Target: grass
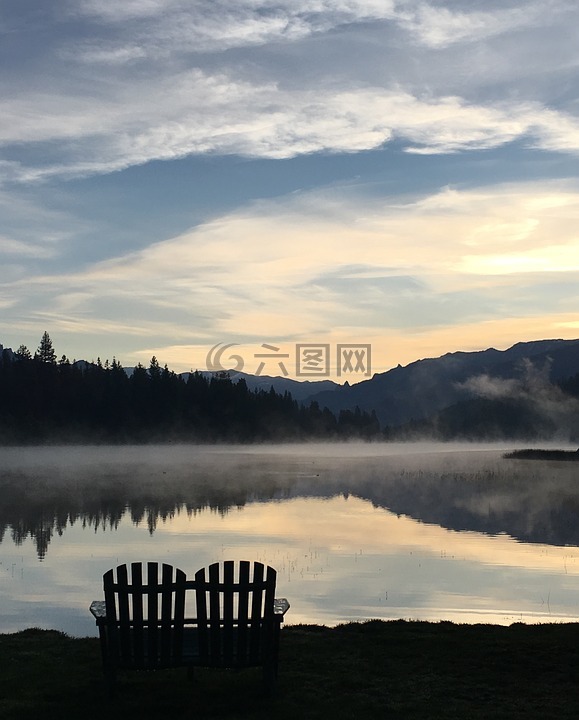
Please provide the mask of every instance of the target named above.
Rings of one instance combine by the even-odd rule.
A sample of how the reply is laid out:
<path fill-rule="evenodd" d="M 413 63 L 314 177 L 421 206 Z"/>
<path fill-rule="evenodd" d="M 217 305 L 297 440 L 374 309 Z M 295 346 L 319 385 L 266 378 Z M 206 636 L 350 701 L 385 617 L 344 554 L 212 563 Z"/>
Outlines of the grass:
<path fill-rule="evenodd" d="M 579 624 L 561 624 L 497 626 L 395 621 L 374 621 L 331 628 L 315 626 L 287 626 L 282 630 L 279 681 L 274 698 L 262 698 L 260 671 L 198 671 L 195 682 L 188 682 L 185 669 L 148 673 L 127 673 L 120 676 L 116 700 L 107 700 L 101 673 L 99 644 L 96 638 L 75 639 L 58 632 L 33 629 L 0 636 L 0 716 L 1 720 L 136 719 L 240 718 L 281 720 L 390 718 L 394 719 L 432 719 L 573 718 L 579 717 Z"/>

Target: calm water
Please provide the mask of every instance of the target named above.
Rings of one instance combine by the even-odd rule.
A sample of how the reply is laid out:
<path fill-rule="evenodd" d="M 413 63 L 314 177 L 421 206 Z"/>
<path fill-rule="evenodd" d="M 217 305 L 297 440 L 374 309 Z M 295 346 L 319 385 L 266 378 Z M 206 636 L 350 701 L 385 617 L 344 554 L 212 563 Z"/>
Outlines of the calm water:
<path fill-rule="evenodd" d="M 579 463 L 504 460 L 501 454 L 509 447 L 419 444 L 348 444 L 233 447 L 163 446 L 0 449 L 0 633 L 35 626 L 60 629 L 74 635 L 96 635 L 88 604 L 101 596 L 102 573 L 119 563 L 145 559 L 170 562 L 190 573 L 211 562 L 232 558 L 264 561 L 278 569 L 278 593 L 291 601 L 287 622 L 335 623 L 372 618 L 407 618 L 499 623 L 574 620 L 579 617 Z"/>

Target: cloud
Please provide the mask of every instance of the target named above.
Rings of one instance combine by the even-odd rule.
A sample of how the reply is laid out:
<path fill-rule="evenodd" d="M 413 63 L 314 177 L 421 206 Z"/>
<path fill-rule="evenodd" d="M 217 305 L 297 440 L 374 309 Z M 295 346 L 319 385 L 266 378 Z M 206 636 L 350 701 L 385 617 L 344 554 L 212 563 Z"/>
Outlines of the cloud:
<path fill-rule="evenodd" d="M 166 18 L 177 17 L 196 25 L 199 34 L 223 33 L 223 28 L 235 20 L 239 29 L 248 21 L 258 21 L 271 18 L 282 18 L 287 25 L 299 18 L 313 28 L 320 26 L 329 28 L 341 23 L 396 17 L 398 1 L 394 0 L 202 0 L 193 4 L 187 0 L 126 0 L 122 4 L 111 0 L 86 0 L 75 7 L 75 12 L 113 23 L 125 23 L 131 20 L 152 20 L 156 23 Z M 240 29 L 237 33 L 242 39 L 245 33 Z M 222 20 L 220 29 L 218 19 Z"/>
<path fill-rule="evenodd" d="M 101 34 L 108 25 L 115 30 L 111 33 L 117 40 L 108 40 L 108 47 L 101 53 L 97 52 L 98 44 L 79 42 L 72 48 L 83 62 L 118 62 L 134 60 L 137 54 L 157 60 L 182 53 L 216 53 L 235 48 L 245 48 L 280 42 L 295 42 L 314 34 L 325 33 L 343 25 L 371 20 L 376 21 L 396 18 L 396 0 L 321 0 L 317 2 L 302 0 L 209 0 L 193 3 L 181 0 L 110 2 L 106 0 L 88 0 L 73 8 L 72 13 L 99 22 Z"/>
<path fill-rule="evenodd" d="M 579 121 L 573 101 L 562 102 L 551 73 L 571 73 L 579 61 L 575 47 L 564 40 L 572 6 L 565 2 L 542 3 L 474 4 L 469 12 L 456 9 L 456 4 L 368 0 L 271 1 L 239 0 L 191 3 L 184 0 L 137 0 L 125 2 L 89 0 L 67 5 L 77 27 L 74 37 L 67 35 L 65 18 L 55 10 L 50 46 L 35 45 L 26 37 L 27 62 L 8 66 L 1 85 L 0 144 L 0 176 L 7 182 L 108 173 L 153 161 L 216 154 L 280 160 L 313 153 L 354 153 L 376 149 L 395 139 L 410 152 L 428 154 L 458 152 L 499 147 L 517 140 L 532 148 L 576 155 L 579 149 Z M 523 77 L 531 71 L 534 91 L 528 93 Z M 569 76 L 565 81 L 572 98 L 576 82 Z"/>
<path fill-rule="evenodd" d="M 487 275 L 485 261 L 507 242 L 524 256 L 526 247 L 549 248 L 553 232 L 573 249 L 579 205 L 579 189 L 570 183 L 533 184 L 527 183 L 464 191 L 446 190 L 426 197 L 362 199 L 352 187 L 335 188 L 254 203 L 251 207 L 208 222 L 181 235 L 71 273 L 44 274 L 0 285 L 1 296 L 18 299 L 10 314 L 0 321 L 0 328 L 51 327 L 75 338 L 84 335 L 107 336 L 106 347 L 155 348 L 197 345 L 206 349 L 217 342 L 313 342 L 327 337 L 340 342 L 373 341 L 391 356 L 394 337 L 398 352 L 417 353 L 416 347 L 439 347 L 440 351 L 492 344 L 491 337 L 518 339 L 562 334 L 571 338 L 577 328 L 560 326 L 576 318 L 576 285 L 579 273 L 572 269 L 556 282 L 550 283 L 551 273 Z M 464 267 L 464 259 L 472 255 L 473 237 L 478 243 L 479 266 Z M 159 354 L 165 363 L 173 358 Z"/>
<path fill-rule="evenodd" d="M 553 385 L 549 380 L 550 368 L 548 361 L 543 367 L 536 367 L 529 359 L 524 359 L 521 363 L 521 374 L 519 378 L 508 379 L 492 377 L 486 374 L 471 377 L 466 382 L 456 385 L 461 389 L 477 396 L 494 400 L 506 399 L 525 402 L 540 411 L 544 417 L 549 418 L 557 429 L 564 432 L 575 426 L 579 415 L 579 402 L 577 398 L 566 395 L 557 385 Z"/>
<path fill-rule="evenodd" d="M 28 193 L 22 188 L 17 188 L 10 191 L 0 189 L 0 215 L 2 219 L 2 227 L 0 231 L 0 262 L 2 266 L 2 282 L 14 281 L 47 266 L 63 257 L 64 249 L 71 240 L 81 238 L 87 231 L 89 223 L 81 220 L 73 214 L 55 207 L 56 203 L 50 203 L 40 194 Z"/>
<path fill-rule="evenodd" d="M 519 380 L 513 379 L 495 378 L 484 374 L 470 378 L 463 383 L 456 384 L 458 388 L 464 390 L 478 396 L 490 399 L 511 398 L 519 398 L 524 389 L 524 384 Z M 525 391 L 527 398 L 529 392 Z"/>
<path fill-rule="evenodd" d="M 291 41 L 356 23 L 389 22 L 409 33 L 408 39 L 431 48 L 439 49 L 457 43 L 478 41 L 522 29 L 540 27 L 557 22 L 558 17 L 572 11 L 573 6 L 564 1 L 514 3 L 482 4 L 480 9 L 472 2 L 469 10 L 455 9 L 452 3 L 431 3 L 420 0 L 287 0 L 209 0 L 192 4 L 183 0 L 138 0 L 119 3 L 112 0 L 88 0 L 76 7 L 75 11 L 106 23 L 136 27 L 141 43 L 155 53 L 159 52 L 164 42 L 170 40 L 197 52 L 221 50 L 284 40 Z"/>
<path fill-rule="evenodd" d="M 348 336 L 397 343 L 408 354 L 422 348 L 476 346 L 493 331 L 502 342 L 514 331 L 536 337 L 555 328 L 574 333 L 579 269 L 577 186 L 573 183 L 513 183 L 466 190 L 454 186 L 422 196 L 394 197 L 380 179 L 431 188 L 456 177 L 474 187 L 475 179 L 566 174 L 578 152 L 576 2 L 501 0 L 471 2 L 402 0 L 56 0 L 33 12 L 17 3 L 8 9 L 0 87 L 0 252 L 3 261 L 0 294 L 12 306 L 0 314 L 1 331 L 42 331 L 51 322 L 74 340 L 94 335 L 123 349 L 219 342 L 232 333 L 241 339 L 292 342 L 295 338 Z M 351 180 L 349 188 L 337 186 L 237 207 L 245 200 L 373 172 L 373 187 Z M 416 157 L 455 153 L 466 160 Z M 166 161 L 139 170 L 120 172 L 153 161 Z M 182 229 L 202 219 L 214 219 L 182 233 Z M 197 192 L 207 171 L 213 180 Z M 218 181 L 233 163 L 222 189 Z"/>
<path fill-rule="evenodd" d="M 478 41 L 529 27 L 544 27 L 548 14 L 548 23 L 553 22 L 558 13 L 571 9 L 566 2 L 548 2 L 550 13 L 546 12 L 546 2 L 540 2 L 515 3 L 513 7 L 504 7 L 508 3 L 482 10 L 456 11 L 442 5 L 423 2 L 409 3 L 407 8 L 401 2 L 398 20 L 403 28 L 407 29 L 419 42 L 429 47 L 439 49 L 457 43 Z"/>
<path fill-rule="evenodd" d="M 504 253 L 497 255 L 484 257 L 467 255 L 463 257 L 462 268 L 465 272 L 474 272 L 478 274 L 492 275 L 519 274 L 534 273 L 579 271 L 579 241 L 565 245 L 554 245 L 537 250 L 515 253 Z"/>
<path fill-rule="evenodd" d="M 34 245 L 10 238 L 4 236 L 0 236 L 0 256 L 38 258 L 46 258 L 54 255 L 54 249 L 36 244 Z"/>
<path fill-rule="evenodd" d="M 86 42 L 81 45 L 71 47 L 67 51 L 62 53 L 65 60 L 72 59 L 78 61 L 79 59 L 83 62 L 92 65 L 96 64 L 115 65 L 122 65 L 138 61 L 147 57 L 147 51 L 142 47 L 136 44 L 117 46 L 112 44 L 104 45 L 100 43 Z"/>
<path fill-rule="evenodd" d="M 171 84 L 150 78 L 147 94 L 140 87 L 130 88 L 119 86 L 105 98 L 93 94 L 69 98 L 55 94 L 34 94 L 5 101 L 0 127 L 0 143 L 7 145 L 29 142 L 43 162 L 19 168 L 23 182 L 58 175 L 80 176 L 97 173 L 106 173 L 155 160 L 166 160 L 201 154 L 234 154 L 249 157 L 280 159 L 318 152 L 349 153 L 374 149 L 397 137 L 414 153 L 444 153 L 495 147 L 523 138 L 535 146 L 572 154 L 579 152 L 579 120 L 534 104 L 488 107 L 467 104 L 459 98 L 421 99 L 401 91 L 387 91 L 379 88 L 325 91 L 282 90 L 274 84 L 257 86 L 222 75 L 211 76 L 195 69 L 175 76 Z"/>

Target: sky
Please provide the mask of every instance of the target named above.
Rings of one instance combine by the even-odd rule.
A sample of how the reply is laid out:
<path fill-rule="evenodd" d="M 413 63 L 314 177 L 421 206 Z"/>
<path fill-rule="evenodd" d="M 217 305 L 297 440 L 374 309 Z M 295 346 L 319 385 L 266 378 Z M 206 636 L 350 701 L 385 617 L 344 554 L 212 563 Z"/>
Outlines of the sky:
<path fill-rule="evenodd" d="M 175 371 L 206 368 L 209 361 L 262 374 L 356 382 L 372 373 L 448 352 L 506 348 L 519 341 L 579 336 L 579 5 L 573 0 L 154 0 L 3 0 L 0 6 L 0 344 L 16 349 L 22 343 L 34 351 L 47 330 L 59 355 L 90 360 L 116 357 L 126 368 L 155 357 Z M 366 348 L 363 364 L 343 364 L 343 346 Z M 303 346 L 322 349 L 327 365 L 304 365 Z"/>

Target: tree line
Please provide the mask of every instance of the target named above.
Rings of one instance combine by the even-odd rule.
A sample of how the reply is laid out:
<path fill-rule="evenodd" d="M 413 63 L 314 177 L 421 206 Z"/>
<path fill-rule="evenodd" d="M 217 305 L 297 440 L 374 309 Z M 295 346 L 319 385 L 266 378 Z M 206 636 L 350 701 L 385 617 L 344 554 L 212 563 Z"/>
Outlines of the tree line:
<path fill-rule="evenodd" d="M 243 379 L 235 382 L 225 373 L 206 375 L 196 372 L 180 375 L 159 364 L 155 356 L 147 367 L 139 363 L 129 375 L 119 361 L 71 362 L 64 354 L 59 360 L 49 334 L 45 332 L 34 355 L 23 344 L 14 352 L 3 350 L 0 360 L 0 443 L 85 442 L 112 443 L 135 442 L 247 442 L 319 439 L 371 439 L 381 437 L 380 424 L 374 412 L 343 410 L 337 415 L 313 402 L 308 405 L 299 404 L 289 393 L 279 394 L 272 389 L 251 391 Z"/>

